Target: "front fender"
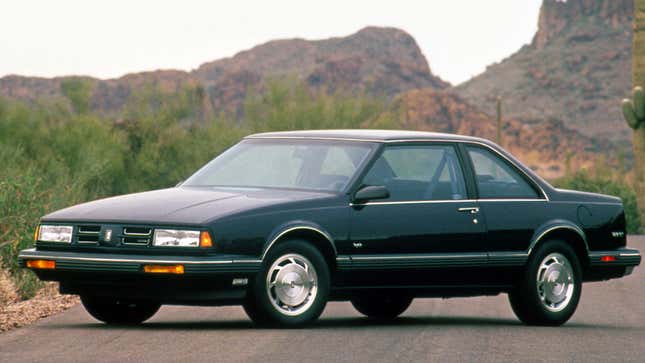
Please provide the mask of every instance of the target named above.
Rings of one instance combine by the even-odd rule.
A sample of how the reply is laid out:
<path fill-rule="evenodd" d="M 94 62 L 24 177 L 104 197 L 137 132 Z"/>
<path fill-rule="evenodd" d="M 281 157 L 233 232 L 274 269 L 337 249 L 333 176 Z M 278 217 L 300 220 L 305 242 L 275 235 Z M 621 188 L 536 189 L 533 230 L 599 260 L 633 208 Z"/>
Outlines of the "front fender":
<path fill-rule="evenodd" d="M 323 227 L 316 223 L 310 221 L 300 220 L 292 221 L 280 225 L 271 231 L 271 232 L 267 237 L 262 250 L 261 258 L 263 259 L 272 246 L 284 236 L 290 233 L 296 232 L 299 230 L 307 231 L 312 233 L 316 233 L 328 241 L 335 255 L 337 255 L 337 250 L 332 237 Z"/>

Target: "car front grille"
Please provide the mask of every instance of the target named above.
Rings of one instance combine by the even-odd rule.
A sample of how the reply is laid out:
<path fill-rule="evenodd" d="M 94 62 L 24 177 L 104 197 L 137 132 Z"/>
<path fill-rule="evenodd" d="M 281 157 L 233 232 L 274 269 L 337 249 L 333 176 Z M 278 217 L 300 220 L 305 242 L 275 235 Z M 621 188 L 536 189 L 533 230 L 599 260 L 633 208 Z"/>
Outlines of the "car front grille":
<path fill-rule="evenodd" d="M 146 246 L 150 244 L 152 233 L 152 228 L 146 227 L 123 227 L 123 236 L 121 239 L 122 244 L 127 245 Z"/>
<path fill-rule="evenodd" d="M 74 230 L 73 245 L 88 247 L 97 246 L 118 247 L 120 246 L 127 247 L 131 246 L 136 247 L 146 247 L 151 244 L 154 229 L 150 226 L 138 226 L 107 224 L 102 225 L 96 224 L 80 224 L 75 226 Z"/>
<path fill-rule="evenodd" d="M 72 240 L 70 244 L 57 242 L 37 241 L 35 247 L 45 250 L 59 250 L 64 249 L 77 250 L 85 252 L 134 253 L 141 253 L 164 254 L 171 250 L 179 251 L 183 254 L 201 254 L 213 251 L 209 249 L 181 248 L 173 247 L 152 247 L 156 228 L 181 229 L 187 229 L 196 230 L 201 228 L 173 225 L 152 225 L 119 223 L 79 222 L 65 224 L 73 226 Z"/>
<path fill-rule="evenodd" d="M 84 245 L 98 245 L 101 229 L 101 225 L 79 225 L 77 229 L 77 243 Z"/>

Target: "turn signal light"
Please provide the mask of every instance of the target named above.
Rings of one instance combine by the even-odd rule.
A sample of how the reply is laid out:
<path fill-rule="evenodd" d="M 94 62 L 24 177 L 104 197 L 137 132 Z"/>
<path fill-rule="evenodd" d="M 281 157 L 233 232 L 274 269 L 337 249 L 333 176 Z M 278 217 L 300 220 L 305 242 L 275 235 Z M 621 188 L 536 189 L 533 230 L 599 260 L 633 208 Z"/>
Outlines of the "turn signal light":
<path fill-rule="evenodd" d="M 616 257 L 614 256 L 602 256 L 601 259 L 602 262 L 612 262 L 616 261 Z"/>
<path fill-rule="evenodd" d="M 184 265 L 144 265 L 143 268 L 144 272 L 149 273 L 156 273 L 177 274 L 184 274 Z"/>
<path fill-rule="evenodd" d="M 37 242 L 39 238 L 39 234 L 40 226 L 38 226 L 40 225 L 36 226 L 34 234 L 34 241 Z"/>
<path fill-rule="evenodd" d="M 55 269 L 56 267 L 56 262 L 53 260 L 30 260 L 26 261 L 26 267 L 36 269 Z"/>
<path fill-rule="evenodd" d="M 211 247 L 213 246 L 212 239 L 208 231 L 202 231 L 200 235 L 200 247 Z"/>

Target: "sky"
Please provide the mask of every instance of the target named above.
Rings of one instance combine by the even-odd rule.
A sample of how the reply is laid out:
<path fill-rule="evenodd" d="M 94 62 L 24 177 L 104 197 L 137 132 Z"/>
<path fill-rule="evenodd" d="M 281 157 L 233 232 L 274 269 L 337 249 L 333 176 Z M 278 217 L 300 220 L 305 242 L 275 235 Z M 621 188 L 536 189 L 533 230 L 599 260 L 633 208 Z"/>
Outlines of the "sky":
<path fill-rule="evenodd" d="M 132 72 L 161 69 L 191 70 L 208 61 L 231 56 L 238 52 L 273 39 L 292 38 L 318 39 L 349 35 L 366 26 L 385 26 L 401 28 L 413 36 L 428 60 L 433 73 L 454 84 L 458 84 L 484 71 L 487 65 L 500 61 L 531 41 L 536 29 L 541 0 L 370 0 L 325 0 L 316 2 L 303 0 L 244 0 L 212 1 L 118 0 L 102 1 L 80 0 L 3 0 L 0 16 L 0 77 L 10 74 L 50 77 L 75 74 L 111 79 Z"/>

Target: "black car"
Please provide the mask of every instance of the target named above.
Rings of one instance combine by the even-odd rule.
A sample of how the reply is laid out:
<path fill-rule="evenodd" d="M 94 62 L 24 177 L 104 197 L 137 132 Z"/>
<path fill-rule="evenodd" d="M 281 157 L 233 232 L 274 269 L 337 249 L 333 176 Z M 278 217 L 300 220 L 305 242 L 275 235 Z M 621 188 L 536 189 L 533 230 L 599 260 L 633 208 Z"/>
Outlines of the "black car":
<path fill-rule="evenodd" d="M 106 323 L 139 323 L 151 317 L 162 304 L 210 305 L 241 304 L 255 323 L 297 326 L 316 320 L 329 300 L 350 300 L 358 311 L 372 318 L 389 319 L 402 314 L 415 297 L 454 297 L 508 293 L 513 311 L 525 324 L 561 325 L 571 317 L 577 307 L 583 282 L 612 279 L 628 275 L 642 260 L 639 251 L 626 248 L 625 216 L 621 200 L 611 196 L 556 189 L 495 144 L 478 138 L 436 133 L 369 130 L 342 130 L 264 133 L 252 135 L 224 152 L 175 188 L 114 197 L 70 207 L 43 217 L 37 230 L 35 248 L 21 251 L 20 262 L 44 280 L 60 281 L 61 293 L 79 295 L 89 314 Z"/>

